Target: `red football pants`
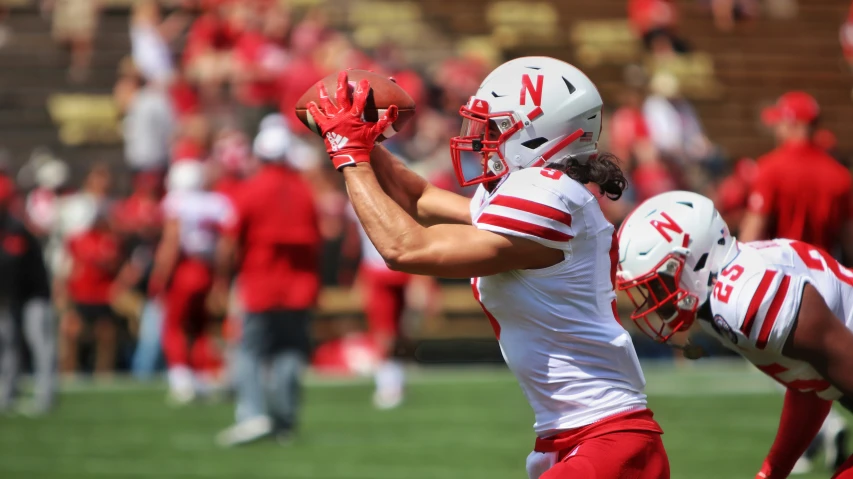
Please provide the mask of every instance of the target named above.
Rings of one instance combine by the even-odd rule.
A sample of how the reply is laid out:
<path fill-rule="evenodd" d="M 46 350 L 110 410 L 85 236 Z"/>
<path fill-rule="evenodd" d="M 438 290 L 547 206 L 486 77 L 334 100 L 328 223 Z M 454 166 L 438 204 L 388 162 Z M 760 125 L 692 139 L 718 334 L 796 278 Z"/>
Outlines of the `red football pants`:
<path fill-rule="evenodd" d="M 400 320 L 405 306 L 405 290 L 411 275 L 385 269 L 362 267 L 361 276 L 365 290 L 365 312 L 369 330 L 371 335 L 385 339 L 392 339 L 398 336 Z"/>
<path fill-rule="evenodd" d="M 208 371 L 217 369 L 222 363 L 208 329 L 210 317 L 206 307 L 206 299 L 212 285 L 212 275 L 209 267 L 205 262 L 194 259 L 182 259 L 177 266 L 165 296 L 165 313 L 163 333 L 163 345 L 164 355 L 169 366 L 187 366 L 199 371 Z"/>
<path fill-rule="evenodd" d="M 623 431 L 610 433 L 585 440 L 567 452 L 563 458 L 540 477 L 540 479 L 668 479 L 670 475 L 668 459 L 659 433 L 644 431 Z"/>

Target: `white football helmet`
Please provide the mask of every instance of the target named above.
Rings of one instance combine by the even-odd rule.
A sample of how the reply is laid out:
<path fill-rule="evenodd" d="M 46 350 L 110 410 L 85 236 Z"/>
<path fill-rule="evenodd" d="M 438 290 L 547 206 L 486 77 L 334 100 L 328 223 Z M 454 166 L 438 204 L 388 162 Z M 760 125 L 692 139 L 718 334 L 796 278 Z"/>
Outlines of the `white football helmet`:
<path fill-rule="evenodd" d="M 490 181 L 522 168 L 575 159 L 582 163 L 596 155 L 602 120 L 601 116 L 602 100 L 597 88 L 585 74 L 570 64 L 548 57 L 523 57 L 506 62 L 488 75 L 476 93 L 460 111 L 463 121 L 460 136 L 451 139 L 451 154 L 458 180 L 462 186 L 466 186 Z M 463 154 L 477 154 L 482 164 L 482 174 L 473 178 L 466 178 L 463 172 Z"/>
<path fill-rule="evenodd" d="M 166 181 L 166 186 L 168 191 L 199 191 L 205 188 L 207 180 L 206 166 L 202 162 L 193 160 L 184 160 L 172 164 L 169 169 Z"/>
<path fill-rule="evenodd" d="M 710 199 L 692 192 L 674 191 L 655 196 L 640 204 L 624 221 L 618 233 L 619 259 L 617 274 L 617 289 L 626 291 L 636 308 L 630 317 L 642 331 L 654 339 L 665 343 L 675 333 L 689 328 L 693 323 L 697 309 L 709 298 L 714 281 L 730 252 L 734 251 L 736 241 Z"/>

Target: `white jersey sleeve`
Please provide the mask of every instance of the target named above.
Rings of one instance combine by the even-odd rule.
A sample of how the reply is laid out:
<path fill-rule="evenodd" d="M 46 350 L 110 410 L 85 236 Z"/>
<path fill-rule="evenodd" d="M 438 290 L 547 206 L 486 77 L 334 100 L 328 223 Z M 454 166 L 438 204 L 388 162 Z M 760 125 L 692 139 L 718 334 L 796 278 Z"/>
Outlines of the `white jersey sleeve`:
<path fill-rule="evenodd" d="M 573 212 L 594 197 L 584 188 L 558 171 L 540 168 L 529 168 L 512 174 L 489 195 L 483 194 L 483 208 L 475 218 L 475 226 L 481 229 L 501 234 L 525 238 L 555 249 L 565 250 L 569 249 L 569 243 L 577 234 L 576 227 L 573 223 Z"/>
<path fill-rule="evenodd" d="M 804 285 L 810 281 L 807 276 L 784 264 L 769 264 L 758 255 L 742 254 L 743 259 L 723 269 L 712 296 L 712 310 L 732 327 L 743 340 L 742 346 L 772 353 L 780 354 L 798 316 Z"/>

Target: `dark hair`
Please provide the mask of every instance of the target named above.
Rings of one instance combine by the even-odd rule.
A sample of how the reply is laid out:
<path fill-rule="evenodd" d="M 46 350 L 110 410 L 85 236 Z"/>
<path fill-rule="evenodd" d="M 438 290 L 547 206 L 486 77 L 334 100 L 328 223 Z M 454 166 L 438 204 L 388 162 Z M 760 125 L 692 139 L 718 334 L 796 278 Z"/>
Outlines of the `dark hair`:
<path fill-rule="evenodd" d="M 601 194 L 605 195 L 612 200 L 618 200 L 627 186 L 627 180 L 619 165 L 619 160 L 615 155 L 608 153 L 602 153 L 595 157 L 590 158 L 585 164 L 581 164 L 577 159 L 571 159 L 559 169 L 565 172 L 568 176 L 582 184 L 595 183 L 599 187 Z"/>

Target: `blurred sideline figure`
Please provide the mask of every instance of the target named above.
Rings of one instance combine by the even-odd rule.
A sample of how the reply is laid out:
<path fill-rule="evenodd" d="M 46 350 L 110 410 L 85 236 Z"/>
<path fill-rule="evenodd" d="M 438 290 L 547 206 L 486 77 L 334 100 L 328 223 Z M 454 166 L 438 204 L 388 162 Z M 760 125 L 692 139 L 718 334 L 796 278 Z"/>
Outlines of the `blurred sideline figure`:
<path fill-rule="evenodd" d="M 155 250 L 158 245 L 163 224 L 163 218 L 161 205 L 163 176 L 158 172 L 139 172 L 134 177 L 132 194 L 116 206 L 116 215 L 119 229 L 123 235 L 127 257 L 118 275 L 114 289 L 114 304 L 119 305 L 123 303 L 139 317 L 136 347 L 133 354 L 131 369 L 134 376 L 140 379 L 148 379 L 162 367 L 163 358 L 161 345 L 162 327 L 162 305 L 157 297 L 148 295 L 148 285 L 153 267 Z"/>
<path fill-rule="evenodd" d="M 636 208 L 619 230 L 618 288 L 626 292 L 636 308 L 630 317 L 639 329 L 655 340 L 683 350 L 689 359 L 702 357 L 702 348 L 675 339 L 676 332 L 688 330 L 696 322 L 709 334 L 785 387 L 785 400 L 776 437 L 755 479 L 785 479 L 823 426 L 834 402 L 853 411 L 853 273 L 817 246 L 789 239 L 743 243 L 734 238 L 711 200 L 693 192 L 678 191 L 655 196 Z M 827 451 L 836 479 L 853 479 L 853 456 Z"/>
<path fill-rule="evenodd" d="M 237 446 L 272 435 L 280 441 L 288 441 L 295 432 L 302 386 L 301 379 L 310 351 L 310 318 L 319 294 L 319 253 L 321 240 L 316 209 L 309 184 L 289 165 L 287 158 L 292 152 L 292 140 L 287 130 L 280 128 L 262 129 L 254 141 L 253 152 L 260 164 L 257 173 L 246 180 L 235 197 L 235 216 L 220 244 L 217 254 L 217 285 L 213 290 L 223 305 L 236 267 L 240 302 L 244 310 L 242 328 L 235 366 L 237 395 L 236 424 L 217 435 L 217 442 L 223 446 Z"/>
<path fill-rule="evenodd" d="M 394 358 L 395 349 L 400 332 L 401 322 L 406 304 L 406 289 L 412 278 L 409 274 L 389 269 L 384 260 L 371 241 L 358 220 L 353 209 L 349 206 L 348 211 L 355 224 L 358 232 L 361 248 L 361 257 L 358 277 L 362 293 L 369 335 L 378 350 L 380 361 L 374 374 L 375 390 L 373 397 L 374 406 L 380 409 L 391 409 L 400 405 L 404 398 L 405 377 L 402 363 Z"/>
<path fill-rule="evenodd" d="M 0 240 L 0 297 L 0 413 L 10 412 L 18 395 L 18 381 L 21 370 L 21 342 L 24 338 L 30 346 L 35 377 L 35 398 L 24 412 L 32 414 L 46 413 L 52 407 L 56 390 L 55 321 L 50 305 L 49 283 L 40 245 L 23 223 L 11 213 L 9 206 L 15 192 L 14 184 L 7 177 L 0 177 L 0 228 L 3 236 Z"/>
<path fill-rule="evenodd" d="M 839 163 L 813 140 L 820 113 L 819 105 L 811 95 L 800 91 L 792 91 L 781 96 L 775 105 L 762 111 L 762 121 L 773 130 L 779 147 L 760 158 L 745 214 L 740 226 L 740 240 L 747 242 L 771 238 L 784 238 L 812 244 L 847 262 L 853 261 L 853 179 L 848 169 Z M 847 426 L 842 416 L 831 410 L 819 436 L 807 453 L 795 466 L 793 473 L 804 473 L 811 470 L 813 460 L 822 445 L 827 465 L 832 470 L 846 458 Z"/>
<path fill-rule="evenodd" d="M 185 404 L 210 391 L 221 365 L 220 355 L 216 350 L 211 331 L 211 315 L 208 309 L 207 300 L 212 284 L 212 265 L 217 239 L 221 228 L 231 220 L 232 208 L 226 197 L 217 193 L 206 191 L 207 181 L 205 165 L 199 161 L 185 160 L 173 164 L 169 170 L 166 183 L 168 192 L 163 201 L 164 227 L 161 240 L 156 252 L 148 290 L 155 295 L 162 294 L 164 303 L 163 348 L 168 366 L 169 400 L 174 404 Z"/>
<path fill-rule="evenodd" d="M 62 245 L 54 274 L 54 298 L 62 312 L 61 325 L 62 336 L 61 361 L 63 372 L 77 372 L 81 355 L 80 347 L 94 343 L 94 372 L 101 376 L 113 374 L 116 359 L 117 317 L 110 306 L 112 285 L 120 265 L 121 253 L 119 238 L 114 234 L 109 203 L 107 196 L 112 184 L 112 176 L 108 166 L 104 164 L 97 164 L 91 169 L 81 192 L 63 198 L 57 231 Z"/>

